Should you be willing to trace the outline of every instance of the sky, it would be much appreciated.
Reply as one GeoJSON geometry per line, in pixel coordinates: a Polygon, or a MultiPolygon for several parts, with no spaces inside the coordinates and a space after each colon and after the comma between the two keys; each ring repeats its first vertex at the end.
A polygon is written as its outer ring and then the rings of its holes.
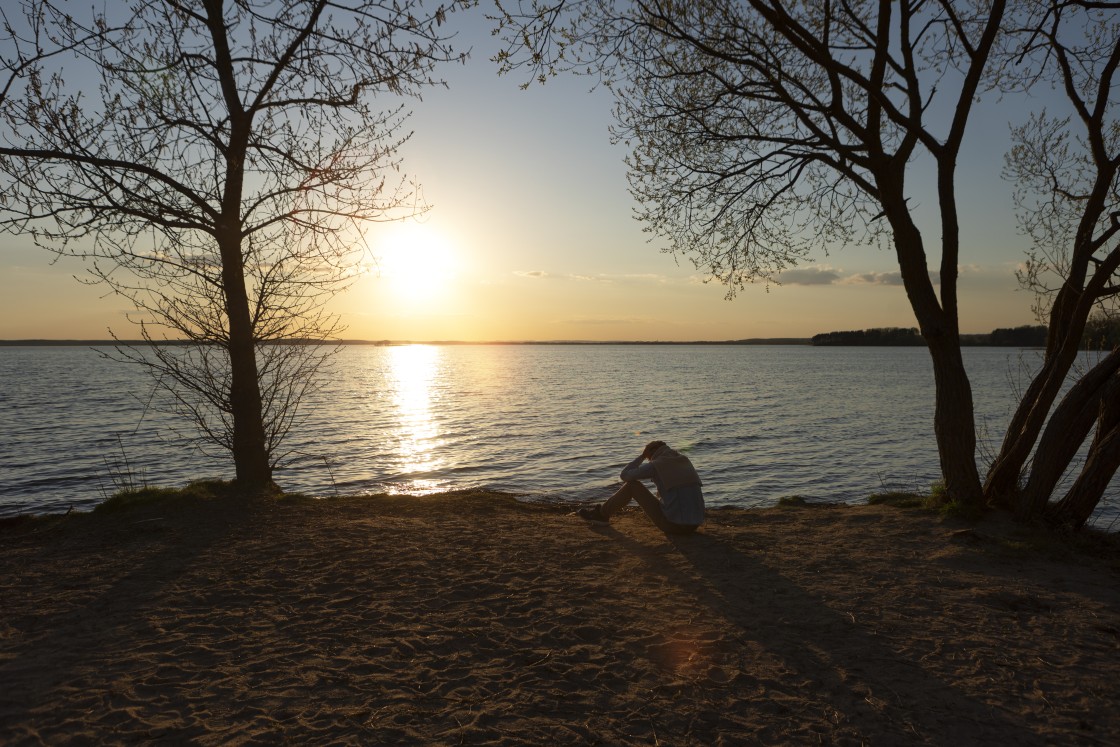
{"type": "MultiPolygon", "coordinates": [[[[627,189],[624,147],[610,143],[611,95],[582,77],[562,76],[521,91],[522,77],[499,77],[491,57],[497,49],[481,11],[450,19],[459,30],[459,47],[472,49],[467,65],[442,68],[449,88],[429,89],[412,104],[411,137],[402,150],[403,170],[420,182],[430,209],[419,222],[380,225],[369,231],[369,250],[380,259],[380,270],[365,274],[330,305],[341,318],[346,339],[434,341],[615,340],[726,340],[809,336],[834,330],[916,326],[892,252],[865,246],[844,247],[811,258],[781,276],[779,284],[750,286],[728,301],[726,288],[705,278],[688,260],[662,252],[667,242],[643,232],[627,189]]],[[[961,160],[962,260],[959,285],[961,330],[969,334],[1034,323],[1029,293],[1018,289],[1015,273],[1029,245],[1016,229],[1009,186],[1000,175],[1010,119],[1041,103],[1029,100],[1015,105],[984,101],[975,114],[961,160]]],[[[129,304],[101,287],[81,284],[82,266],[78,260],[58,260],[23,237],[0,235],[0,339],[105,339],[111,330],[124,339],[138,336],[125,319],[129,304]]],[[[938,230],[926,225],[926,247],[937,247],[938,230]]]]}

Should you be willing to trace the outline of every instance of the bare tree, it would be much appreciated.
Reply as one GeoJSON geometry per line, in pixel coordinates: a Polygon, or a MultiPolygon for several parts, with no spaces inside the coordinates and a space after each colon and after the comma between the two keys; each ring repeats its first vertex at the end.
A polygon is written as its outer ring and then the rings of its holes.
{"type": "Polygon", "coordinates": [[[1055,403],[1077,357],[1091,311],[1114,303],[1120,288],[1120,129],[1114,100],[1120,56],[1120,3],[1031,2],[1019,25],[1009,27],[1006,85],[1054,86],[1064,93],[1071,115],[1039,112],[1013,131],[1014,146],[1007,157],[1007,176],[1013,180],[1022,228],[1034,243],[1020,282],[1037,293],[1039,317],[1048,319],[1048,337],[1042,367],[1026,390],[986,479],[985,492],[990,502],[1014,508],[1018,515],[1029,520],[1046,512],[1062,523],[1080,527],[1091,515],[1120,462],[1120,352],[1103,357],[1079,378],[1055,407],[1055,403]],[[1095,423],[1097,428],[1082,469],[1064,496],[1050,507],[1048,502],[1095,423]]]}
{"type": "Polygon", "coordinates": [[[231,452],[240,486],[271,490],[273,466],[302,392],[323,359],[311,347],[268,343],[329,337],[338,326],[322,305],[352,277],[365,221],[389,218],[415,204],[406,185],[386,181],[386,174],[399,170],[397,150],[406,137],[401,99],[439,82],[431,76],[437,63],[459,59],[441,28],[447,14],[464,2],[425,10],[419,0],[380,2],[361,0],[130,0],[79,17],[53,0],[23,0],[20,17],[4,17],[2,47],[8,84],[0,104],[1,226],[29,236],[50,251],[83,258],[95,279],[134,302],[145,341],[181,338],[196,344],[124,353],[150,367],[208,439],[231,452]],[[378,94],[393,102],[383,110],[374,105],[378,94]]]}
{"type": "Polygon", "coordinates": [[[960,352],[957,282],[960,247],[956,185],[958,159],[973,104],[979,94],[1004,13],[1005,2],[782,2],[711,0],[689,3],[662,1],[564,0],[502,10],[508,48],[498,57],[505,71],[527,67],[541,81],[565,68],[602,75],[617,93],[617,137],[631,144],[630,180],[648,230],[669,239],[671,252],[687,256],[735,290],[750,280],[771,279],[792,261],[863,236],[887,241],[894,249],[911,306],[931,354],[936,384],[935,430],[943,476],[950,496],[965,503],[979,504],[983,496],[976,462],[972,395],[960,352]],[[932,173],[940,238],[940,259],[933,264],[910,203],[913,174],[932,173]]]}
{"type": "Polygon", "coordinates": [[[528,1],[499,10],[508,45],[498,58],[504,71],[529,69],[540,82],[566,69],[598,76],[617,92],[617,137],[630,144],[630,183],[649,231],[669,239],[669,251],[687,256],[735,290],[752,280],[770,280],[791,262],[863,236],[889,240],[894,248],[909,300],[931,354],[937,391],[935,425],[942,470],[950,496],[968,503],[1012,506],[1024,520],[1045,514],[1074,527],[1086,522],[1120,463],[1120,350],[1102,357],[1058,399],[1076,358],[1090,312],[1120,294],[1119,130],[1113,100],[1120,57],[1120,3],[1045,0],[1008,5],[997,0],[901,2],[665,1],[560,0],[554,3],[528,1]],[[1014,129],[1007,167],[1025,230],[1035,244],[1020,281],[1039,293],[1037,311],[1050,322],[1044,363],[1026,391],[982,487],[976,470],[971,391],[961,360],[957,300],[957,264],[962,260],[956,186],[960,149],[976,98],[1051,84],[1064,92],[1073,115],[1062,118],[1042,112],[1014,129]],[[940,234],[940,265],[932,269],[910,198],[921,175],[931,174],[940,234]],[[1049,499],[1096,424],[1087,459],[1069,491],[1056,502],[1049,499]]]}

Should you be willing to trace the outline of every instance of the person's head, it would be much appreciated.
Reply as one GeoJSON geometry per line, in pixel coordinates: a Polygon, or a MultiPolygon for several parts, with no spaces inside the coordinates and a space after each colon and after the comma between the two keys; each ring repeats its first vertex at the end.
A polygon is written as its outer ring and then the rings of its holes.
{"type": "Polygon", "coordinates": [[[643,458],[650,459],[655,452],[662,447],[666,446],[665,442],[658,440],[648,442],[643,452],[643,458]]]}

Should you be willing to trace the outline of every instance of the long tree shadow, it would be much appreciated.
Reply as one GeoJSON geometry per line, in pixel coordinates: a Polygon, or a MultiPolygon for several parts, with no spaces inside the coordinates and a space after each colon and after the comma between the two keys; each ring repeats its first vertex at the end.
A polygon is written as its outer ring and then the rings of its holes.
{"type": "MultiPolygon", "coordinates": [[[[150,616],[159,599],[197,560],[225,543],[249,521],[246,508],[180,505],[170,508],[151,507],[106,518],[80,514],[59,527],[46,552],[50,557],[31,556],[19,558],[19,567],[9,568],[19,583],[49,583],[52,588],[29,593],[25,600],[49,598],[48,608],[33,608],[31,601],[9,599],[5,611],[6,634],[0,640],[0,681],[22,683],[0,697],[0,725],[52,708],[79,708],[78,699],[90,702],[111,699],[112,694],[85,691],[108,687],[117,669],[128,667],[128,642],[160,646],[161,634],[150,616]],[[26,565],[39,560],[53,567],[44,579],[26,565]],[[195,511],[192,518],[165,519],[167,511],[195,511]]],[[[18,546],[5,552],[10,561],[18,546]]]]}
{"type": "Polygon", "coordinates": [[[986,744],[990,742],[1029,745],[1046,743],[1041,737],[1008,714],[988,706],[939,677],[924,664],[899,652],[888,640],[850,616],[835,609],[773,567],[716,536],[702,532],[692,536],[667,538],[677,553],[655,548],[610,527],[595,527],[595,531],[612,537],[618,544],[644,561],[650,571],[666,579],[685,598],[691,597],[711,613],[736,628],[728,633],[744,646],[764,651],[771,672],[783,672],[783,681],[760,688],[754,680],[754,690],[775,690],[799,698],[812,698],[821,710],[833,712],[848,720],[863,737],[882,743],[986,744]],[[678,553],[687,566],[675,560],[678,553]]]}

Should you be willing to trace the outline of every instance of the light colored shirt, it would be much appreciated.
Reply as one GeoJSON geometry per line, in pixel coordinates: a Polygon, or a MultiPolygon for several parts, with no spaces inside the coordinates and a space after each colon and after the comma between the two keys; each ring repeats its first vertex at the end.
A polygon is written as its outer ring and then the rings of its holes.
{"type": "Polygon", "coordinates": [[[640,456],[625,467],[621,473],[621,479],[625,481],[651,479],[656,486],[663,512],[668,520],[677,524],[692,526],[700,526],[704,520],[704,502],[700,479],[686,458],[666,446],[655,452],[651,461],[646,461],[640,456]],[[660,458],[677,462],[682,460],[687,464],[686,477],[680,477],[682,470],[674,469],[675,482],[684,478],[685,482],[670,485],[666,482],[665,475],[660,474],[655,463],[660,458]]]}

